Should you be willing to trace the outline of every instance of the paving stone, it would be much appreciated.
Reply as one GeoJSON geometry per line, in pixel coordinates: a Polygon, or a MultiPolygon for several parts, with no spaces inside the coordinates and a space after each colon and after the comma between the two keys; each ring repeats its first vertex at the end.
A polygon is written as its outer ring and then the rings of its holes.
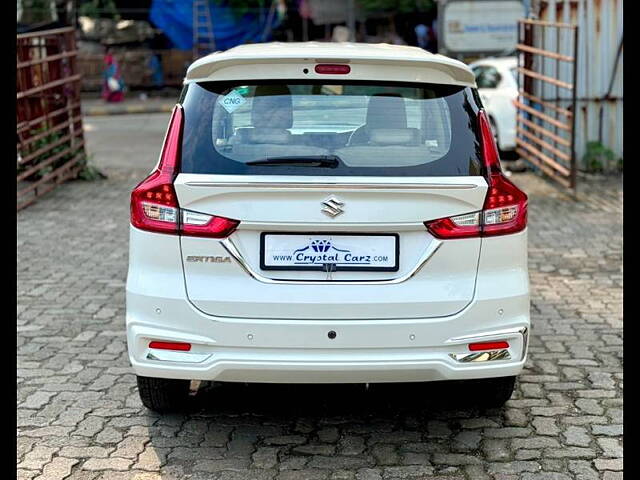
{"type": "Polygon", "coordinates": [[[503,461],[508,459],[511,457],[512,453],[510,449],[506,440],[496,439],[485,439],[483,442],[483,449],[486,459],[490,461],[503,461]]]}
{"type": "Polygon", "coordinates": [[[58,449],[39,445],[34,447],[31,451],[24,456],[24,460],[18,464],[18,468],[33,470],[40,470],[46,464],[51,461],[53,455],[58,449]]]}
{"type": "Polygon", "coordinates": [[[331,445],[317,444],[309,444],[297,446],[292,448],[292,452],[296,453],[314,455],[331,455],[335,453],[335,446],[331,445]]]}
{"type": "Polygon", "coordinates": [[[224,470],[231,470],[241,472],[245,471],[249,466],[250,462],[248,459],[236,458],[222,458],[224,459],[208,460],[204,460],[196,461],[193,467],[194,471],[202,471],[211,473],[215,473],[224,470]]]}
{"type": "Polygon", "coordinates": [[[371,453],[376,461],[376,465],[380,466],[385,465],[397,465],[399,462],[399,456],[394,445],[376,444],[371,449],[371,453]]]}
{"type": "Polygon", "coordinates": [[[623,457],[623,452],[622,447],[617,439],[609,438],[597,438],[597,442],[603,450],[606,457],[623,457]]]}
{"type": "Polygon", "coordinates": [[[30,409],[38,409],[48,404],[51,398],[57,394],[53,392],[38,391],[27,397],[26,401],[20,405],[21,408],[30,409]]]}
{"type": "Polygon", "coordinates": [[[587,446],[591,443],[592,439],[588,433],[586,428],[574,426],[569,426],[562,434],[567,445],[587,446]]]}
{"type": "Polygon", "coordinates": [[[362,453],[366,448],[364,439],[360,437],[352,436],[345,436],[340,439],[338,446],[338,452],[342,455],[358,455],[362,453]]]}
{"type": "Polygon", "coordinates": [[[383,480],[392,479],[415,479],[427,477],[433,479],[434,468],[430,466],[421,466],[414,465],[410,466],[401,466],[385,467],[383,470],[383,480]]]}
{"type": "Polygon", "coordinates": [[[304,469],[297,471],[288,471],[282,472],[277,476],[277,480],[296,480],[300,479],[319,480],[324,480],[328,479],[330,473],[328,470],[312,469],[304,469]]]}
{"type": "Polygon", "coordinates": [[[354,480],[356,479],[355,474],[356,476],[355,472],[350,471],[346,470],[337,470],[339,471],[334,471],[331,475],[330,480],[354,480]]]}
{"type": "Polygon", "coordinates": [[[132,467],[136,469],[154,471],[159,471],[160,467],[166,463],[167,457],[170,450],[168,449],[153,447],[147,444],[143,452],[138,456],[137,461],[132,467]]]}
{"type": "Polygon", "coordinates": [[[260,447],[252,456],[253,464],[251,465],[255,468],[266,469],[270,469],[276,467],[278,463],[278,457],[279,447],[260,447]]]}
{"type": "Polygon", "coordinates": [[[623,425],[592,425],[592,431],[594,435],[610,436],[617,437],[622,437],[623,433],[623,425]]]}
{"type": "Polygon", "coordinates": [[[329,427],[321,429],[317,433],[318,437],[321,442],[330,443],[336,443],[340,436],[339,431],[336,427],[329,427]]]}
{"type": "Polygon", "coordinates": [[[57,457],[43,467],[41,476],[37,477],[37,480],[61,480],[67,478],[71,474],[72,468],[80,461],[76,459],[57,457]]]}
{"type": "Polygon", "coordinates": [[[532,423],[536,431],[539,435],[543,435],[556,436],[560,431],[556,424],[556,420],[553,418],[548,418],[538,417],[534,418],[532,423]]]}
{"type": "Polygon", "coordinates": [[[305,436],[299,435],[287,435],[283,436],[279,436],[266,438],[263,442],[267,445],[299,445],[305,443],[307,440],[305,436]]]}
{"type": "Polygon", "coordinates": [[[596,469],[601,470],[623,471],[623,464],[622,459],[596,459],[594,462],[596,469]]]}
{"type": "Polygon", "coordinates": [[[357,471],[356,476],[356,480],[382,480],[382,469],[377,468],[375,469],[368,468],[364,468],[357,471]]]}
{"type": "Polygon", "coordinates": [[[481,464],[482,460],[476,456],[465,454],[449,454],[435,453],[433,457],[433,464],[454,465],[466,465],[481,464]]]}
{"type": "Polygon", "coordinates": [[[64,457],[75,458],[106,458],[114,449],[113,447],[109,448],[99,447],[81,447],[67,446],[69,447],[64,447],[58,452],[58,456],[64,457]]]}
{"type": "Polygon", "coordinates": [[[453,447],[457,450],[465,452],[472,451],[476,450],[480,443],[482,437],[480,432],[476,430],[464,430],[457,434],[453,439],[453,447]]]}
{"type": "Polygon", "coordinates": [[[603,480],[623,480],[623,473],[619,472],[605,471],[603,475],[603,480]]]}
{"type": "Polygon", "coordinates": [[[575,447],[565,447],[561,449],[546,449],[544,452],[545,456],[549,458],[594,458],[596,455],[595,450],[591,448],[575,447]]]}
{"type": "Polygon", "coordinates": [[[515,462],[494,463],[489,466],[489,473],[494,473],[520,474],[524,472],[537,472],[541,470],[540,463],[533,461],[513,461],[515,462]]]}
{"type": "Polygon", "coordinates": [[[129,459],[119,458],[108,458],[104,459],[98,458],[93,458],[86,461],[82,464],[82,468],[86,470],[100,471],[103,470],[114,470],[119,471],[128,470],[131,465],[132,465],[133,461],[129,459]]]}
{"type": "Polygon", "coordinates": [[[78,428],[74,432],[74,434],[83,436],[92,437],[101,431],[104,424],[104,419],[96,416],[89,416],[83,420],[78,424],[78,428]]]}

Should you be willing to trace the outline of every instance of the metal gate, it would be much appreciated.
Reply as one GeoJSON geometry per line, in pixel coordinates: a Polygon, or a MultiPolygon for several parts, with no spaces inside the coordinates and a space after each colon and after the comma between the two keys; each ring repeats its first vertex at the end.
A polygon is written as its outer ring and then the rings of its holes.
{"type": "Polygon", "coordinates": [[[77,71],[76,59],[75,30],[70,27],[17,35],[17,103],[16,107],[17,121],[17,210],[32,203],[39,197],[67,179],[76,177],[86,161],[80,104],[80,75],[77,71]]]}
{"type": "Polygon", "coordinates": [[[576,25],[527,19],[521,19],[518,25],[519,42],[517,46],[518,51],[519,97],[516,102],[517,112],[517,124],[516,151],[521,157],[555,181],[575,192],[577,168],[575,141],[576,86],[578,30],[576,25]]]}

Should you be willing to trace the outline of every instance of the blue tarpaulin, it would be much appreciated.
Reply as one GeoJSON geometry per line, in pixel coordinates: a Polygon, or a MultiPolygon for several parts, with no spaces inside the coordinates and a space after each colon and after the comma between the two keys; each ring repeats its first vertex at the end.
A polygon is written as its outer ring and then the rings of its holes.
{"type": "MultiPolygon", "coordinates": [[[[263,15],[246,14],[241,17],[236,16],[229,7],[216,5],[209,1],[216,50],[224,50],[245,43],[253,43],[271,40],[271,29],[277,26],[280,21],[277,14],[269,15],[269,8],[265,9],[263,15]],[[267,35],[263,37],[266,28],[267,35]],[[267,28],[268,23],[272,24],[267,28]]],[[[150,21],[168,37],[177,49],[184,50],[190,50],[193,45],[193,0],[153,0],[150,13],[150,21]]]]}

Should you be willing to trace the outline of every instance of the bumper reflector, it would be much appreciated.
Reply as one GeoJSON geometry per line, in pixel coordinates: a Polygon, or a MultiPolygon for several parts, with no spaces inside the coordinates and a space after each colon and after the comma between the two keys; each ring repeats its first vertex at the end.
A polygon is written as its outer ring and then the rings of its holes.
{"type": "Polygon", "coordinates": [[[490,350],[505,349],[509,348],[509,343],[505,341],[500,341],[496,342],[487,342],[475,343],[469,344],[469,351],[479,351],[490,350]]]}
{"type": "Polygon", "coordinates": [[[191,347],[191,343],[174,342],[153,341],[149,343],[149,348],[156,349],[169,350],[186,351],[190,351],[191,347]]]}

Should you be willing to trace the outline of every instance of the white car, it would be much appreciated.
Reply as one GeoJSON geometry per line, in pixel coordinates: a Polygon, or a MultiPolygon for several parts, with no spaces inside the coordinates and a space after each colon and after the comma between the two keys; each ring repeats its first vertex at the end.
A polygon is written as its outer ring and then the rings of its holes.
{"type": "Polygon", "coordinates": [[[516,147],[516,118],[517,110],[513,102],[518,99],[517,70],[517,57],[500,57],[496,58],[486,58],[475,62],[469,65],[475,76],[478,90],[483,105],[489,117],[500,150],[508,154],[513,154],[516,147]]]}
{"type": "Polygon", "coordinates": [[[126,291],[126,323],[129,355],[144,406],[160,412],[176,408],[188,398],[190,380],[232,382],[315,383],[423,382],[441,380],[474,380],[472,395],[481,405],[501,405],[512,395],[514,380],[525,364],[529,326],[529,288],[527,264],[527,196],[503,175],[487,116],[479,106],[474,75],[463,63],[410,46],[312,43],[247,44],[197,60],[188,70],[181,95],[172,115],[157,166],[132,192],[129,267],[126,291]]]}

